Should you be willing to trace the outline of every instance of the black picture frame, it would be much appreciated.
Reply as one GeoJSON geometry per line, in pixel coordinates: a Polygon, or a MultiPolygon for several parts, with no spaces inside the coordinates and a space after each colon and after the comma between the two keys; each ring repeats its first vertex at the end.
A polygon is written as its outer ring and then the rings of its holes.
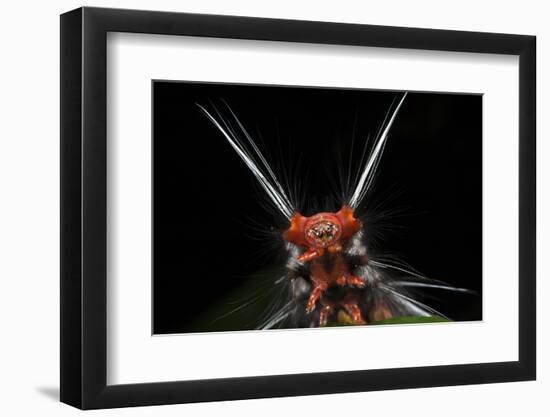
{"type": "Polygon", "coordinates": [[[88,409],[320,394],[532,380],[536,378],[536,285],[535,281],[536,211],[535,119],[536,99],[536,38],[531,36],[273,19],[83,7],[61,15],[61,353],[61,401],[82,409],[88,409]],[[106,245],[107,241],[106,206],[107,175],[106,170],[107,151],[106,140],[106,41],[108,32],[122,32],[278,41],[515,55],[519,58],[519,361],[352,371],[116,385],[107,385],[106,245]]]}

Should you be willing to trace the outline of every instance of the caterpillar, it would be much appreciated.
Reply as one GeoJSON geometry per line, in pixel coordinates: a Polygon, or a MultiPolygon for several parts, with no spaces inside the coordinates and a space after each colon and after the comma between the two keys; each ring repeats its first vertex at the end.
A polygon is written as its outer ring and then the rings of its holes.
{"type": "Polygon", "coordinates": [[[304,215],[299,198],[286,187],[266,158],[257,143],[227,102],[221,100],[221,105],[196,103],[198,108],[217,130],[250,171],[269,202],[273,217],[283,217],[287,227],[275,231],[286,252],[285,274],[271,284],[280,288],[280,296],[257,324],[258,329],[268,329],[282,327],[318,327],[348,325],[363,325],[401,317],[433,317],[445,320],[450,319],[416,297],[410,290],[434,289],[456,292],[473,293],[468,289],[451,286],[442,281],[427,278],[400,262],[387,260],[369,252],[367,243],[369,218],[360,214],[360,208],[373,188],[391,128],[397,120],[407,96],[406,92],[396,96],[370,149],[365,145],[359,168],[353,178],[347,178],[345,191],[324,208],[322,201],[330,200],[329,192],[319,199],[321,209],[310,215],[304,215]],[[334,211],[328,207],[338,207],[334,211]]]}

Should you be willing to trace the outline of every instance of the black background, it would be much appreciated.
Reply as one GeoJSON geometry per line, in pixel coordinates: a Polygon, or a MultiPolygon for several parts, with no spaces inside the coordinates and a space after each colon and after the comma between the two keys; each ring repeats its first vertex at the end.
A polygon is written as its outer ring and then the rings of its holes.
{"type": "MultiPolygon", "coordinates": [[[[357,146],[350,161],[356,165],[365,137],[376,135],[392,102],[397,96],[396,92],[153,81],[154,216],[153,290],[154,294],[154,333],[179,333],[192,331],[235,330],[251,328],[249,322],[241,318],[218,325],[212,324],[211,313],[222,315],[247,302],[234,294],[254,281],[263,282],[253,291],[263,291],[276,276],[271,271],[284,264],[274,238],[264,231],[276,232],[285,227],[266,209],[265,198],[248,169],[213,125],[200,111],[196,104],[221,106],[221,98],[227,102],[256,141],[277,172],[286,172],[292,180],[301,182],[301,195],[308,203],[302,210],[305,216],[324,206],[309,205],[310,201],[320,201],[333,190],[333,184],[338,178],[339,160],[347,164],[353,135],[357,146]]],[[[424,275],[477,291],[478,296],[434,292],[427,301],[454,320],[481,320],[482,248],[482,96],[429,93],[409,93],[392,128],[372,194],[365,203],[365,223],[372,219],[376,250],[398,256],[424,275]]]]}

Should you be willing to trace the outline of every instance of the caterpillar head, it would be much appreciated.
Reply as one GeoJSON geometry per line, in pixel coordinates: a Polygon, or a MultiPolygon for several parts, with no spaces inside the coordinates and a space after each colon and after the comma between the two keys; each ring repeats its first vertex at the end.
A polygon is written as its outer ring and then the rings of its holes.
{"type": "Polygon", "coordinates": [[[302,216],[300,213],[296,213],[291,217],[290,226],[283,234],[284,239],[296,245],[310,249],[319,249],[323,250],[332,247],[341,246],[343,242],[347,240],[360,230],[362,224],[354,216],[351,208],[347,206],[343,206],[338,212],[332,213],[323,212],[315,214],[309,217],[302,216]]]}

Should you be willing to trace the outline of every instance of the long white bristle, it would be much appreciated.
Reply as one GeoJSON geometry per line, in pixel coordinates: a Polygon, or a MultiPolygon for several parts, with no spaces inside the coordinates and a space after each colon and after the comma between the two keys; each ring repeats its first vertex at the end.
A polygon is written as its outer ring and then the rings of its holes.
{"type": "Polygon", "coordinates": [[[238,155],[251,171],[262,187],[275,205],[287,219],[290,219],[294,212],[294,210],[288,198],[284,192],[281,185],[277,180],[272,170],[263,156],[246,131],[233,113],[232,113],[248,141],[252,144],[254,151],[268,172],[268,175],[272,178],[273,184],[260,169],[254,160],[253,156],[249,154],[237,138],[232,135],[225,129],[222,126],[215,117],[210,114],[202,105],[196,104],[200,109],[221,132],[238,155]]]}
{"type": "Polygon", "coordinates": [[[369,188],[376,169],[376,166],[386,141],[388,134],[401,106],[407,95],[405,91],[391,117],[387,123],[379,137],[373,150],[365,166],[355,189],[348,203],[349,206],[353,209],[357,208],[366,194],[369,188]]]}

